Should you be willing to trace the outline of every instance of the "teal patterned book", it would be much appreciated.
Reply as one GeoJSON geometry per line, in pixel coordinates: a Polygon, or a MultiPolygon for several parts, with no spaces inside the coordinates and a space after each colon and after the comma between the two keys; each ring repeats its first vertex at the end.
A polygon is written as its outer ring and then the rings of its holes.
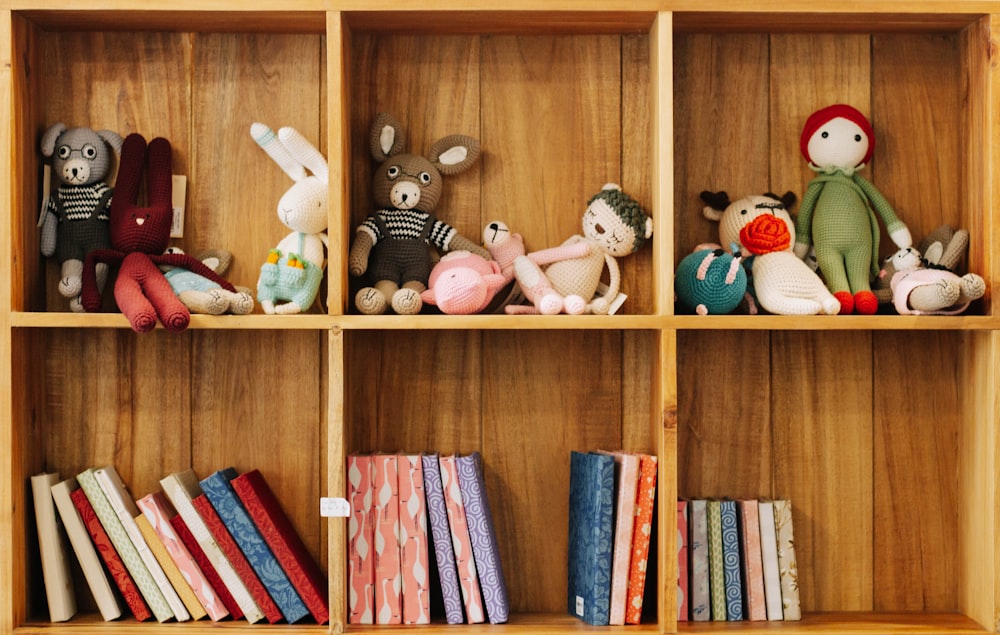
{"type": "Polygon", "coordinates": [[[708,500],[707,505],[708,538],[709,572],[709,584],[711,615],[712,621],[727,621],[723,558],[721,516],[721,500],[708,500]]]}
{"type": "Polygon", "coordinates": [[[239,475],[234,468],[230,467],[212,474],[201,481],[202,490],[230,532],[286,620],[289,624],[294,623],[309,615],[309,611],[270,549],[229,482],[239,475]]]}
{"type": "Polygon", "coordinates": [[[605,454],[572,452],[570,474],[568,580],[568,611],[589,624],[609,625],[610,603],[613,523],[614,457],[605,454]]]}
{"type": "Polygon", "coordinates": [[[126,532],[117,514],[109,502],[96,478],[94,467],[77,474],[77,479],[118,554],[156,619],[161,623],[173,618],[173,613],[155,581],[145,565],[138,551],[126,532]]]}
{"type": "Polygon", "coordinates": [[[721,501],[720,510],[724,580],[726,602],[726,615],[727,621],[740,621],[744,620],[743,599],[743,579],[741,566],[737,503],[733,500],[721,501]]]}

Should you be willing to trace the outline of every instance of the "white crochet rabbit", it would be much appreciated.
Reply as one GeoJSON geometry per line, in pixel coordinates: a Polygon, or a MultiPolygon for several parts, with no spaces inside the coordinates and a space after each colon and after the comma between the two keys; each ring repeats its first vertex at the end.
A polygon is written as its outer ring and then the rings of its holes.
{"type": "Polygon", "coordinates": [[[315,300],[323,275],[328,237],[325,231],[328,221],[328,165],[322,154],[298,132],[290,127],[283,127],[276,133],[264,123],[252,123],[250,135],[294,182],[277,203],[277,214],[282,223],[292,231],[270,251],[266,263],[262,265],[257,290],[257,299],[267,314],[293,314],[308,310],[315,300]]]}

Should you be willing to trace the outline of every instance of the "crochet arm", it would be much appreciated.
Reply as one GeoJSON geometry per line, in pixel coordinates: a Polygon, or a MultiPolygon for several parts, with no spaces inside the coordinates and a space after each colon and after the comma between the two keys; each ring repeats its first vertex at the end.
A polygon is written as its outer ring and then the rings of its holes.
{"type": "Polygon", "coordinates": [[[527,254],[527,256],[531,261],[540,266],[544,266],[558,261],[586,257],[590,252],[590,247],[588,243],[581,241],[568,242],[568,241],[562,245],[537,251],[527,254]]]}
{"type": "Polygon", "coordinates": [[[893,208],[889,202],[874,185],[859,175],[855,174],[854,180],[868,198],[872,207],[878,214],[886,225],[886,230],[897,247],[903,248],[912,246],[912,237],[907,226],[897,217],[893,208]]]}
{"type": "Polygon", "coordinates": [[[371,234],[366,230],[359,228],[356,233],[355,241],[351,248],[349,256],[349,271],[353,276],[358,277],[364,274],[367,269],[369,256],[375,241],[371,234]]]}
{"type": "Polygon", "coordinates": [[[795,254],[800,258],[804,258],[808,252],[811,244],[811,228],[812,216],[816,203],[823,188],[824,183],[814,179],[808,187],[801,204],[796,220],[796,243],[794,247],[795,254]]]}
{"type": "Polygon", "coordinates": [[[620,269],[616,258],[605,253],[605,261],[609,271],[609,280],[607,292],[602,296],[595,299],[587,305],[590,312],[596,314],[607,314],[610,308],[611,302],[615,299],[619,292],[620,288],[620,269]]]}
{"type": "Polygon", "coordinates": [[[489,261],[492,257],[486,249],[467,238],[459,234],[455,234],[449,243],[448,251],[464,250],[479,255],[489,261]]]}
{"type": "Polygon", "coordinates": [[[235,292],[235,288],[231,283],[201,261],[187,254],[174,253],[170,254],[163,254],[153,259],[157,264],[166,264],[177,267],[181,267],[217,283],[228,291],[235,292]]]}
{"type": "Polygon", "coordinates": [[[100,309],[101,301],[101,296],[96,274],[96,264],[104,263],[114,266],[121,264],[123,255],[114,250],[103,249],[90,251],[85,257],[82,278],[81,304],[87,312],[95,312],[100,309]]]}

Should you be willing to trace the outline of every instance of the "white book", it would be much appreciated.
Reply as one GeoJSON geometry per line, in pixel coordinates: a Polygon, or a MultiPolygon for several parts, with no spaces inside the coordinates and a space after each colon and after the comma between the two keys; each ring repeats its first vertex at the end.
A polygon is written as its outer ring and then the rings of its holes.
{"type": "Polygon", "coordinates": [[[759,501],[758,505],[762,563],[765,593],[767,620],[784,620],[783,616],[777,548],[777,538],[774,519],[774,507],[772,501],[759,501]]]}
{"type": "Polygon", "coordinates": [[[77,612],[76,603],[69,566],[69,562],[62,536],[61,523],[57,515],[51,493],[51,486],[59,481],[58,473],[41,473],[31,476],[31,483],[44,585],[51,622],[62,622],[70,619],[77,612]]]}
{"type": "Polygon", "coordinates": [[[71,498],[71,493],[79,487],[75,478],[71,477],[51,486],[51,494],[71,544],[102,617],[106,622],[122,617],[122,608],[115,594],[114,589],[91,539],[85,524],[71,498]]]}
{"type": "Polygon", "coordinates": [[[122,480],[113,466],[108,465],[94,470],[94,474],[97,481],[122,524],[126,532],[178,622],[190,620],[190,614],[149,547],[134,518],[141,514],[122,480]]]}
{"type": "Polygon", "coordinates": [[[190,531],[217,572],[236,603],[240,608],[248,622],[255,623],[263,619],[264,615],[240,577],[213,537],[211,532],[192,502],[194,498],[202,493],[199,480],[192,469],[171,474],[160,480],[160,484],[165,494],[190,531]]]}

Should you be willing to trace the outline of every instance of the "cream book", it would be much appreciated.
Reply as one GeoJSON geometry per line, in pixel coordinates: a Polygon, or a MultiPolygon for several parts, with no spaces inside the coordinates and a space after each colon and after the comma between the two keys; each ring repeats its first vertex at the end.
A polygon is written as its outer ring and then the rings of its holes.
{"type": "Polygon", "coordinates": [[[32,476],[30,480],[32,490],[44,585],[51,622],[60,622],[68,620],[77,612],[76,603],[69,566],[68,556],[62,536],[61,523],[57,515],[50,487],[59,481],[59,475],[55,473],[41,473],[32,476]]]}
{"type": "Polygon", "coordinates": [[[51,494],[60,517],[85,578],[103,619],[109,621],[122,617],[122,608],[115,594],[112,582],[106,572],[84,522],[72,500],[71,493],[80,487],[75,478],[71,477],[51,486],[51,494]]]}

